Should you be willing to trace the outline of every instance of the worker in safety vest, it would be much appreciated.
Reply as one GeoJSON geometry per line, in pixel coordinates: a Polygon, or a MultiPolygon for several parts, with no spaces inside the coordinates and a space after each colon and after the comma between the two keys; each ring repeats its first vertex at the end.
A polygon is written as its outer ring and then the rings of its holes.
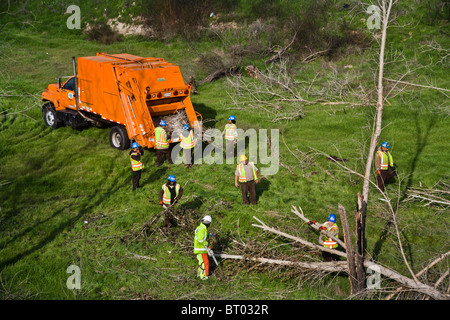
{"type": "Polygon", "coordinates": [[[257,168],[253,162],[248,162],[248,158],[244,155],[240,155],[240,162],[237,166],[235,173],[235,186],[239,187],[238,180],[241,185],[242,198],[245,205],[251,203],[256,205],[257,201],[256,200],[256,190],[255,186],[259,181],[258,177],[257,168]],[[250,197],[250,203],[248,198],[248,193],[250,197]]]}
{"type": "Polygon", "coordinates": [[[226,141],[226,158],[234,158],[235,154],[235,145],[237,141],[238,136],[236,124],[236,119],[234,115],[230,115],[228,119],[228,122],[225,126],[223,133],[222,133],[226,141]]]}
{"type": "Polygon", "coordinates": [[[156,141],[155,145],[156,149],[156,166],[160,166],[164,162],[164,158],[168,161],[168,165],[173,163],[171,160],[170,155],[169,144],[167,136],[167,133],[165,129],[167,125],[166,121],[162,120],[161,120],[158,127],[155,130],[155,137],[156,141]]]}
{"type": "Polygon", "coordinates": [[[195,229],[194,246],[194,254],[196,254],[198,262],[197,276],[204,280],[208,279],[209,273],[209,260],[207,248],[212,248],[208,242],[209,237],[212,236],[208,232],[208,228],[212,222],[212,218],[207,214],[202,220],[199,226],[195,229]]]}
{"type": "Polygon", "coordinates": [[[143,151],[141,147],[137,142],[133,142],[132,145],[132,149],[129,153],[131,162],[132,174],[132,183],[133,189],[131,190],[135,191],[138,187],[139,189],[139,183],[141,176],[141,172],[144,167],[142,160],[143,151]]]}
{"type": "Polygon", "coordinates": [[[159,200],[159,204],[165,209],[165,227],[171,227],[173,220],[173,206],[182,196],[183,192],[183,188],[176,182],[176,178],[174,175],[170,175],[166,184],[163,184],[160,191],[158,196],[159,200]]]}
{"type": "Polygon", "coordinates": [[[180,135],[180,141],[181,139],[180,145],[183,150],[186,162],[186,167],[189,168],[192,166],[192,149],[194,148],[196,141],[194,137],[194,134],[192,129],[191,131],[189,125],[185,124],[184,123],[182,132],[180,135]]]}
{"type": "Polygon", "coordinates": [[[394,170],[394,164],[392,156],[390,152],[389,153],[390,145],[385,140],[378,149],[375,155],[375,167],[377,171],[377,180],[378,188],[382,191],[384,191],[386,183],[394,177],[393,168],[394,170]]]}
{"type": "MultiPolygon", "coordinates": [[[[327,221],[323,223],[321,227],[319,227],[319,231],[326,231],[332,236],[339,238],[339,229],[336,223],[336,214],[330,214],[327,221]]],[[[338,243],[333,239],[321,233],[319,237],[319,243],[325,247],[331,249],[338,249],[338,243]]],[[[340,257],[328,252],[322,251],[322,255],[325,261],[340,260],[340,257]]]]}

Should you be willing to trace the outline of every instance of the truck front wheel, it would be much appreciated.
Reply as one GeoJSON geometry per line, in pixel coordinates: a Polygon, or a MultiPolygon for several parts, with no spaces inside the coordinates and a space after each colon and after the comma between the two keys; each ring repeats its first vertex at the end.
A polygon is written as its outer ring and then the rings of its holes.
{"type": "Polygon", "coordinates": [[[57,117],[56,111],[52,103],[46,103],[43,107],[42,109],[44,121],[46,125],[55,129],[59,127],[61,124],[57,117]]]}
{"type": "Polygon", "coordinates": [[[110,135],[110,145],[115,148],[122,150],[128,149],[130,146],[130,141],[126,130],[125,127],[121,126],[115,126],[111,128],[110,135]]]}

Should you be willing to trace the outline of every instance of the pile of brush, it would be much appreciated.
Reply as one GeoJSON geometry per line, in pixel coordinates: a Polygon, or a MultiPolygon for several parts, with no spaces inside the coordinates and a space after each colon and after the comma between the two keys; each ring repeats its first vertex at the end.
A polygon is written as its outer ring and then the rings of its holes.
{"type": "MultiPolygon", "coordinates": [[[[186,124],[192,129],[193,129],[189,121],[189,119],[184,109],[182,109],[171,115],[163,116],[158,119],[154,119],[154,123],[158,123],[162,120],[166,121],[167,125],[165,129],[168,135],[168,138],[172,138],[179,135],[183,130],[183,125],[186,124]]],[[[208,128],[203,125],[204,121],[203,121],[202,125],[193,133],[198,132],[197,130],[202,130],[202,140],[210,142],[211,137],[205,134],[205,133],[208,128]]],[[[205,120],[208,121],[210,120],[205,120]]]]}

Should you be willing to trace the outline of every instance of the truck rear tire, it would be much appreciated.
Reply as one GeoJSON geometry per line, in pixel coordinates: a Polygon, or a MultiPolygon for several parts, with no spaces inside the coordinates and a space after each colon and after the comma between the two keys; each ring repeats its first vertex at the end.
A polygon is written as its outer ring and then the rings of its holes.
{"type": "Polygon", "coordinates": [[[59,120],[55,109],[53,104],[51,103],[46,103],[42,108],[43,115],[44,121],[46,125],[55,129],[61,126],[61,122],[59,120]]]}
{"type": "Polygon", "coordinates": [[[111,128],[110,135],[110,145],[115,148],[120,150],[124,150],[129,148],[130,146],[130,141],[125,127],[121,126],[114,126],[111,128]]]}

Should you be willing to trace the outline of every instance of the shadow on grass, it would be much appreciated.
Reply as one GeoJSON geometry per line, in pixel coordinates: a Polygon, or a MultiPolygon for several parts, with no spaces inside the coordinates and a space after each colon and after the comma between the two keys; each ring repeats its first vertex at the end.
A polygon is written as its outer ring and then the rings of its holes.
{"type": "MultiPolygon", "coordinates": [[[[78,220],[80,220],[84,215],[89,213],[93,209],[101,204],[105,200],[113,195],[122,188],[124,184],[120,185],[118,181],[120,177],[118,177],[113,181],[111,182],[109,187],[105,189],[103,183],[91,194],[86,195],[87,198],[81,204],[73,206],[73,209],[79,211],[76,216],[66,220],[66,221],[55,226],[46,237],[39,241],[39,243],[17,254],[13,257],[0,262],[0,269],[2,269],[17,262],[31,254],[41,249],[51,242],[60,234],[65,230],[69,230],[73,228],[78,220]]],[[[10,245],[26,235],[28,233],[34,230],[39,226],[44,224],[49,221],[58,216],[67,209],[67,206],[56,211],[48,218],[35,224],[32,226],[27,228],[6,243],[10,245]]],[[[21,194],[19,193],[15,196],[19,201],[21,198],[21,194]]],[[[15,187],[20,190],[22,186],[19,184],[15,187]]],[[[113,166],[114,160],[113,158],[110,165],[113,166]]],[[[26,180],[22,184],[27,182],[26,180]]]]}
{"type": "MultiPolygon", "coordinates": [[[[413,176],[416,170],[417,163],[424,149],[427,145],[430,132],[437,122],[437,116],[433,116],[430,120],[425,131],[423,132],[420,126],[419,116],[418,112],[415,112],[414,115],[416,127],[416,148],[414,156],[411,161],[410,167],[410,171],[408,175],[408,180],[400,197],[399,204],[405,199],[408,188],[412,186],[413,180],[413,176]]],[[[379,255],[381,251],[382,247],[388,236],[391,228],[393,225],[391,221],[388,221],[384,227],[380,235],[379,240],[375,244],[372,254],[373,261],[377,261],[379,255]]],[[[408,250],[411,263],[412,261],[412,254],[410,246],[408,240],[403,244],[408,246],[408,250]]],[[[406,238],[402,231],[403,236],[406,238]]]]}
{"type": "Polygon", "coordinates": [[[271,184],[269,180],[265,178],[261,178],[263,179],[260,179],[258,185],[257,183],[255,189],[256,193],[256,197],[257,201],[258,202],[263,193],[269,189],[270,185],[271,184]]]}

